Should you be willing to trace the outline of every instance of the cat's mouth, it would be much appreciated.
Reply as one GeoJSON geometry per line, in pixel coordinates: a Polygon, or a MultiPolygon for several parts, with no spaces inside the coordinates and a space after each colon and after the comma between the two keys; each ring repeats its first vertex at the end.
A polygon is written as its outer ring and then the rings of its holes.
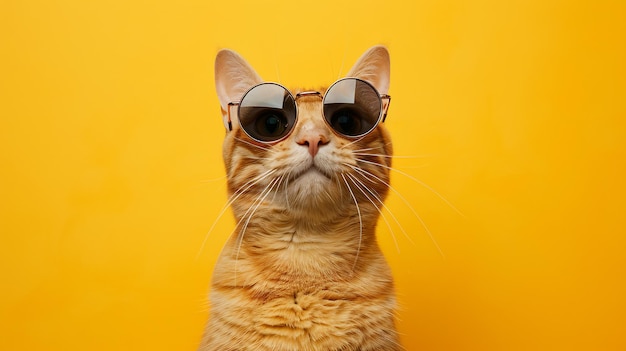
{"type": "Polygon", "coordinates": [[[310,167],[300,172],[295,173],[291,178],[293,180],[299,179],[303,179],[312,180],[316,178],[325,178],[331,181],[332,177],[332,176],[328,174],[321,169],[315,166],[316,165],[311,165],[310,167]]]}

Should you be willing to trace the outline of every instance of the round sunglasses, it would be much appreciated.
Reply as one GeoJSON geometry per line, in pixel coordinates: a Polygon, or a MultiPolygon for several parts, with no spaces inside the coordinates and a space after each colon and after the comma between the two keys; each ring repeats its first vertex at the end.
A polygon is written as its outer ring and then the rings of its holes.
{"type": "Polygon", "coordinates": [[[322,96],[322,110],[325,121],[335,133],[347,138],[360,138],[374,130],[380,122],[385,120],[391,97],[379,94],[373,85],[366,81],[356,78],[343,78],[332,84],[323,96],[319,91],[307,91],[299,93],[294,97],[286,88],[279,84],[268,82],[255,85],[246,92],[239,102],[229,102],[228,107],[228,128],[232,131],[232,124],[230,116],[230,110],[232,106],[237,106],[237,114],[240,125],[245,133],[254,140],[261,143],[273,143],[283,140],[292,132],[297,120],[297,99],[306,96],[322,96]]]}

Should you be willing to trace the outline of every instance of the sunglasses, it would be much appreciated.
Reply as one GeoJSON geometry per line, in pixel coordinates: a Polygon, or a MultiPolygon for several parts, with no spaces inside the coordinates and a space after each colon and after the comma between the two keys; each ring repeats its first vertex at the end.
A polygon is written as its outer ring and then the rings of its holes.
{"type": "Polygon", "coordinates": [[[322,98],[322,110],[325,121],[334,132],[346,138],[359,138],[368,134],[376,128],[380,122],[384,122],[391,99],[389,95],[380,95],[372,84],[357,78],[345,78],[337,81],[330,86],[324,95],[316,91],[307,91],[299,93],[294,97],[285,87],[276,83],[262,83],[252,87],[245,93],[239,102],[229,102],[228,107],[228,127],[232,131],[232,124],[230,116],[231,107],[237,106],[237,114],[240,125],[245,133],[252,139],[258,142],[268,144],[280,141],[287,137],[293,130],[296,124],[298,115],[296,102],[300,97],[309,96],[318,96],[322,98]]]}

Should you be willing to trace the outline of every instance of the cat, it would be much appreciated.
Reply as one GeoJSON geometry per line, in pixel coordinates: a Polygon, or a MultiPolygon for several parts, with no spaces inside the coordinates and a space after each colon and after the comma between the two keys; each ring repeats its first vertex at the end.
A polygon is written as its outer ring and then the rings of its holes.
{"type": "Polygon", "coordinates": [[[395,324],[396,299],[391,271],[376,241],[375,230],[382,206],[388,192],[392,150],[391,138],[383,123],[390,100],[388,95],[390,70],[389,52],[382,46],[374,46],[364,53],[346,76],[354,79],[341,80],[322,92],[300,91],[284,91],[281,85],[265,83],[251,66],[236,52],[224,49],[217,54],[215,65],[216,88],[227,133],[222,147],[230,202],[238,227],[224,246],[213,273],[210,296],[210,313],[199,351],[260,350],[292,351],[327,350],[402,350],[395,324]],[[354,103],[364,111],[333,112],[333,103],[354,103]]]}

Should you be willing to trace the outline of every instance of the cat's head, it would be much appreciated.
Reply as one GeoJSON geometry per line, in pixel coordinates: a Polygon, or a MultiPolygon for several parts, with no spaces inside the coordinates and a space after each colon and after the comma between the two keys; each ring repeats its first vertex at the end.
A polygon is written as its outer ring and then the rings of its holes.
{"type": "Polygon", "coordinates": [[[222,116],[227,130],[223,150],[229,188],[235,213],[238,217],[245,216],[245,212],[260,205],[302,216],[329,217],[353,212],[346,210],[358,203],[359,211],[377,213],[388,191],[390,162],[392,150],[391,141],[383,123],[389,101],[387,94],[389,88],[390,62],[387,48],[375,46],[363,54],[347,75],[347,79],[317,93],[299,90],[287,92],[279,85],[266,83],[241,56],[231,50],[223,50],[218,53],[215,64],[216,88],[222,110],[222,116]],[[335,111],[331,105],[347,101],[364,110],[350,108],[349,113],[335,111]]]}

